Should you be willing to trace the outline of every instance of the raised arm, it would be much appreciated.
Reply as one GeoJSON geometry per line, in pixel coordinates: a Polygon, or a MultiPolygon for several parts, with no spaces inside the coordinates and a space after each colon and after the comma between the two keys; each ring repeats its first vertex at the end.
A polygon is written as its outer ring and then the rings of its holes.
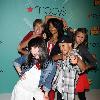
{"type": "Polygon", "coordinates": [[[56,18],[62,21],[64,26],[64,28],[65,30],[68,26],[67,22],[62,18],[56,16],[48,15],[46,16],[45,17],[45,23],[47,23],[47,21],[51,18],[56,18]]]}
{"type": "Polygon", "coordinates": [[[33,31],[30,31],[22,40],[19,44],[17,49],[19,50],[17,51],[23,55],[29,54],[28,53],[28,51],[26,49],[28,43],[33,37],[33,31]]]}
{"type": "Polygon", "coordinates": [[[85,71],[87,68],[86,64],[85,64],[80,55],[76,54],[78,55],[71,55],[70,58],[70,63],[74,65],[76,65],[82,70],[80,71],[85,71]]]}
{"type": "Polygon", "coordinates": [[[85,71],[87,68],[86,64],[78,57],[77,56],[78,62],[77,60],[77,64],[82,71],[85,71]]]}

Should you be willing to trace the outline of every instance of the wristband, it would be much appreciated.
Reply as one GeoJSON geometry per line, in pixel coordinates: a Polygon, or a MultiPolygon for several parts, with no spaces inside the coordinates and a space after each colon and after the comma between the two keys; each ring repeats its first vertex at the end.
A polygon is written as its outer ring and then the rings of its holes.
{"type": "Polygon", "coordinates": [[[22,76],[24,73],[22,71],[18,73],[19,77],[23,77],[22,76]]]}

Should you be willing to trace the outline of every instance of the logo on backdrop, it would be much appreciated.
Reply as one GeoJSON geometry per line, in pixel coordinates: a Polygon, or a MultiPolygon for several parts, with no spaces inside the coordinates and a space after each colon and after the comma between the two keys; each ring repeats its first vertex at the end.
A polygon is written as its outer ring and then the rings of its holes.
{"type": "Polygon", "coordinates": [[[33,9],[35,11],[36,9],[38,13],[41,14],[43,12],[47,15],[54,15],[58,16],[56,15],[61,16],[65,16],[67,14],[67,10],[63,7],[60,9],[56,7],[50,8],[52,7],[46,6],[48,7],[42,7],[38,5],[37,6],[33,6],[32,8],[32,6],[25,9],[29,12],[33,12],[33,9]]]}
{"type": "MultiPolygon", "coordinates": [[[[64,0],[64,3],[63,1],[60,7],[54,7],[46,6],[34,5],[34,2],[31,0],[27,0],[25,4],[26,11],[30,13],[32,13],[34,11],[35,13],[35,11],[39,13],[39,14],[44,13],[46,15],[52,15],[61,16],[65,16],[67,14],[67,10],[64,8],[64,4],[65,6],[67,4],[69,0],[64,0]]],[[[56,2],[56,1],[57,0],[53,1],[56,2]]]]}
{"type": "Polygon", "coordinates": [[[1,66],[0,67],[0,73],[4,72],[1,66]]]}
{"type": "Polygon", "coordinates": [[[4,42],[0,41],[0,45],[1,44],[4,42]]]}

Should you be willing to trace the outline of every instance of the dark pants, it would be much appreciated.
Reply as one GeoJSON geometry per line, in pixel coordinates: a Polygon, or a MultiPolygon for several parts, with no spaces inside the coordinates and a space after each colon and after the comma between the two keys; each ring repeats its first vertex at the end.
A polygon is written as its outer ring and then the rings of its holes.
{"type": "Polygon", "coordinates": [[[57,92],[57,100],[63,100],[65,99],[62,99],[62,95],[58,90],[57,92]]]}
{"type": "Polygon", "coordinates": [[[35,100],[34,96],[33,99],[34,100],[35,100]]]}
{"type": "MultiPolygon", "coordinates": [[[[78,96],[79,100],[86,100],[85,93],[86,92],[78,92],[78,96]]],[[[58,90],[57,92],[57,100],[65,100],[61,98],[63,97],[62,96],[60,92],[58,90]]]]}
{"type": "Polygon", "coordinates": [[[79,100],[86,100],[85,93],[86,92],[78,92],[78,94],[79,100]]]}

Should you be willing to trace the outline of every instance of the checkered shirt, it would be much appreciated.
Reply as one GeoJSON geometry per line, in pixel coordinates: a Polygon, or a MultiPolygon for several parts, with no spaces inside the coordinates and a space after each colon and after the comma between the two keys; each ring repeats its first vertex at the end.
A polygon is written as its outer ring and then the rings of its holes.
{"type": "MultiPolygon", "coordinates": [[[[52,85],[54,86],[52,87],[55,91],[56,88],[62,95],[62,99],[67,100],[74,100],[74,92],[77,81],[80,73],[82,73],[81,69],[76,65],[72,65],[70,62],[70,59],[68,58],[65,60],[61,60],[57,61],[57,68],[56,75],[55,75],[52,85]]],[[[81,58],[77,53],[74,49],[74,54],[81,58]]]]}

